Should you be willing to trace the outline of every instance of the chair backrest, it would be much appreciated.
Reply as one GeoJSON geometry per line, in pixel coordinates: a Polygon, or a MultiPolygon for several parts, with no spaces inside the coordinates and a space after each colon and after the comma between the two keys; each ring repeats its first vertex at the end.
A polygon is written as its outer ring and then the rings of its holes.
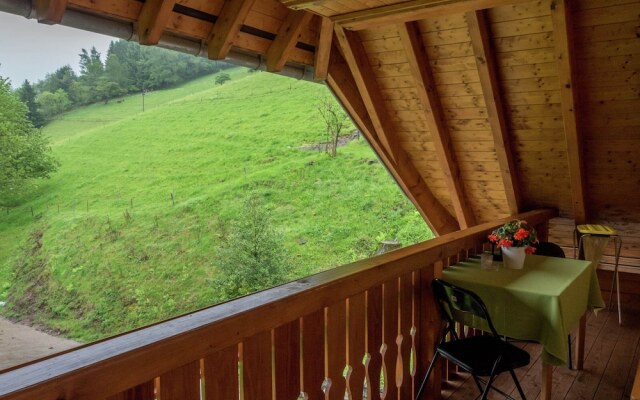
{"type": "Polygon", "coordinates": [[[554,257],[561,258],[565,258],[565,254],[561,247],[554,243],[550,242],[542,242],[542,241],[533,246],[537,249],[534,254],[538,255],[554,257]]]}
{"type": "Polygon", "coordinates": [[[479,296],[471,291],[461,288],[450,283],[439,279],[434,279],[431,284],[433,294],[439,309],[442,318],[448,325],[446,330],[453,332],[454,323],[458,322],[490,331],[495,336],[499,336],[491,321],[488,311],[484,303],[479,296]]]}

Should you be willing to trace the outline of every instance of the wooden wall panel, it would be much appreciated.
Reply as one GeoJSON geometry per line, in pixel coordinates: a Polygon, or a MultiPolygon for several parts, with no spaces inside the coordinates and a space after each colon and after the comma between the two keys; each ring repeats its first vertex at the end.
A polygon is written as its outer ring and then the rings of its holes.
{"type": "MultiPolygon", "coordinates": [[[[588,100],[582,103],[582,122],[586,180],[585,190],[592,221],[609,224],[619,230],[623,240],[621,264],[625,267],[640,268],[640,199],[640,120],[638,111],[640,107],[640,41],[638,37],[640,18],[640,0],[609,1],[605,0],[587,0],[576,5],[574,17],[576,43],[575,47],[578,69],[578,81],[581,97],[588,100]]],[[[608,267],[613,261],[613,246],[609,246],[605,254],[603,266],[608,267]]]]}
{"type": "Polygon", "coordinates": [[[550,15],[550,2],[546,0],[491,9],[488,13],[500,78],[500,82],[506,109],[508,128],[517,166],[523,200],[525,209],[542,205],[558,208],[563,215],[568,216],[572,214],[570,185],[567,171],[568,165],[562,117],[557,65],[554,55],[553,27],[550,15]],[[557,173],[553,182],[548,179],[550,168],[557,173]]]}

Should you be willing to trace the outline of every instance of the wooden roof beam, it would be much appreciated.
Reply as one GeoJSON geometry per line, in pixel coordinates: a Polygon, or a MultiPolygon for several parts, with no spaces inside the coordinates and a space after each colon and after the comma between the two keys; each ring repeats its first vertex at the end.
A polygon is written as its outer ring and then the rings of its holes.
{"type": "Polygon", "coordinates": [[[560,82],[561,104],[567,148],[573,207],[576,225],[587,223],[588,217],[585,194],[585,181],[582,143],[577,121],[577,102],[575,68],[573,42],[573,33],[571,16],[570,1],[566,0],[551,0],[551,14],[554,32],[555,54],[558,67],[558,77],[560,82]]]}
{"type": "Polygon", "coordinates": [[[282,70],[297,42],[302,28],[307,26],[313,14],[306,11],[289,11],[289,13],[279,30],[278,34],[267,51],[266,58],[266,62],[267,70],[271,72],[277,72],[282,70]]]}
{"type": "Polygon", "coordinates": [[[325,2],[324,0],[281,0],[281,3],[287,7],[296,10],[301,10],[316,6],[325,2]]]}
{"type": "Polygon", "coordinates": [[[364,48],[357,32],[345,30],[338,26],[335,26],[336,37],[346,61],[357,85],[357,88],[361,95],[375,129],[374,132],[384,147],[386,154],[392,161],[396,162],[400,146],[396,138],[391,135],[394,130],[373,71],[370,64],[364,48]]]}
{"type": "Polygon", "coordinates": [[[475,217],[466,197],[464,186],[461,176],[443,109],[440,102],[428,57],[417,24],[413,22],[398,25],[399,36],[407,57],[418,95],[424,109],[424,114],[449,191],[458,222],[462,230],[475,225],[475,217]]]}
{"type": "Polygon", "coordinates": [[[50,24],[59,24],[62,20],[67,4],[67,0],[37,0],[35,5],[36,9],[37,19],[39,23],[50,24]]]}
{"type": "Polygon", "coordinates": [[[486,105],[497,157],[509,208],[510,214],[514,215],[520,212],[522,202],[517,171],[510,139],[499,85],[497,64],[486,17],[485,11],[479,10],[466,13],[466,17],[484,98],[486,105]]]}
{"type": "Polygon", "coordinates": [[[208,58],[216,60],[220,60],[226,58],[234,40],[239,31],[255,0],[227,0],[224,4],[219,16],[210,33],[208,39],[208,58]]]}
{"type": "Polygon", "coordinates": [[[160,38],[168,22],[173,10],[176,0],[146,0],[140,12],[138,20],[138,31],[139,43],[145,45],[154,45],[158,44],[160,38]]]}
{"type": "Polygon", "coordinates": [[[320,29],[318,35],[318,43],[316,47],[314,66],[314,79],[317,80],[323,81],[327,79],[328,70],[334,27],[334,23],[329,18],[321,17],[320,29]]]}
{"type": "Polygon", "coordinates": [[[435,17],[484,9],[505,5],[511,5],[520,3],[531,2],[529,0],[413,0],[400,3],[339,15],[331,18],[338,24],[348,29],[355,30],[360,30],[372,28],[382,25],[395,24],[435,17]]]}
{"type": "Polygon", "coordinates": [[[359,94],[357,85],[351,71],[335,46],[331,54],[331,61],[328,72],[327,84],[350,115],[358,127],[363,133],[386,167],[403,191],[412,202],[436,235],[441,235],[459,230],[459,226],[455,220],[436,198],[426,184],[404,151],[398,153],[398,162],[394,162],[387,156],[383,145],[375,133],[375,129],[363,99],[359,94]]]}

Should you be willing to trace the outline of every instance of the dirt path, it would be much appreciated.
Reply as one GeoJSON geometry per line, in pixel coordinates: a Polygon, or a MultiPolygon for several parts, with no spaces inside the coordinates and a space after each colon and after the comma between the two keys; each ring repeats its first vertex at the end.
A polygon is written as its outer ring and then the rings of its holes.
{"type": "Polygon", "coordinates": [[[14,323],[10,321],[0,317],[0,370],[55,353],[78,345],[78,343],[70,340],[60,338],[38,331],[31,327],[14,323]]]}

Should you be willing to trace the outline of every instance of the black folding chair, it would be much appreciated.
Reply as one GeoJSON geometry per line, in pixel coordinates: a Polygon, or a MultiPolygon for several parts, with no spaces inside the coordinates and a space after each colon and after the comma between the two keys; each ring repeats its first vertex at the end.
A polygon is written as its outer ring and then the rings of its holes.
{"type": "Polygon", "coordinates": [[[471,374],[482,395],[482,400],[486,399],[491,388],[511,400],[515,400],[504,392],[493,386],[494,379],[498,374],[508,371],[511,375],[522,399],[527,400],[513,369],[529,365],[530,357],[527,352],[503,339],[497,332],[491,320],[488,312],[482,300],[473,292],[460,288],[442,280],[434,279],[431,286],[441,316],[444,324],[439,342],[417,395],[416,400],[420,399],[434,365],[439,357],[443,357],[471,374]],[[471,319],[489,331],[492,335],[475,336],[464,338],[459,338],[455,331],[455,321],[468,324],[471,319]],[[452,340],[445,341],[448,332],[452,340]],[[489,377],[485,381],[482,377],[489,377]]]}

